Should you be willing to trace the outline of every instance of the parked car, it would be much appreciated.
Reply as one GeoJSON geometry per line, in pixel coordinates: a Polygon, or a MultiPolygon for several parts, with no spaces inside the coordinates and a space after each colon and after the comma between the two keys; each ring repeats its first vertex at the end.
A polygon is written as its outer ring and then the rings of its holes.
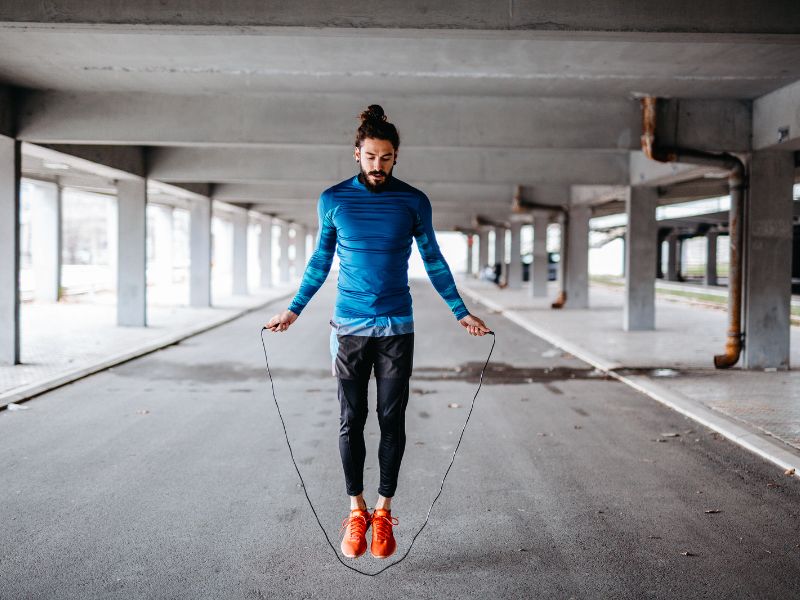
{"type": "MultiPolygon", "coordinates": [[[[557,280],[558,264],[560,260],[560,253],[556,252],[548,252],[548,280],[553,281],[557,280]]],[[[523,277],[523,281],[530,281],[530,268],[533,258],[532,252],[522,256],[523,277]]]]}

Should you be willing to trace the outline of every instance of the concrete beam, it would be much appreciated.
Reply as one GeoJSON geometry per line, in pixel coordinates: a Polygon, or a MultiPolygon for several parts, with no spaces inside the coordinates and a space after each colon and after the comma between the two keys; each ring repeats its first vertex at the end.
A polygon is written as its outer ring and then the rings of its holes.
{"type": "Polygon", "coordinates": [[[658,145],[664,147],[678,147],[715,152],[746,152],[752,149],[752,102],[747,100],[702,99],[664,99],[659,102],[657,110],[656,139],[658,145]]]}
{"type": "Polygon", "coordinates": [[[800,150],[800,91],[800,80],[761,97],[754,101],[753,116],[753,149],[758,150],[769,149],[800,150]]]}
{"type": "Polygon", "coordinates": [[[198,0],[177,0],[166,5],[158,0],[109,5],[65,0],[52,0],[46,4],[17,1],[0,4],[0,21],[16,23],[69,24],[109,24],[147,26],[217,26],[238,27],[277,27],[423,29],[509,30],[565,32],[570,31],[725,33],[792,34],[797,32],[798,16],[796,3],[791,0],[777,0],[767,3],[753,3],[746,0],[714,0],[704,3],[681,0],[665,5],[642,4],[636,0],[609,0],[587,11],[585,3],[575,0],[539,0],[535,2],[510,4],[505,0],[457,0],[445,4],[431,0],[415,2],[414,11],[392,2],[379,2],[368,12],[358,0],[348,0],[332,3],[316,0],[305,4],[303,10],[276,1],[236,0],[226,2],[224,15],[212,4],[198,0]]]}
{"type": "Polygon", "coordinates": [[[135,147],[115,146],[49,145],[42,145],[23,143],[23,153],[27,156],[32,156],[45,160],[64,163],[77,170],[114,180],[130,179],[135,181],[145,176],[146,172],[143,148],[135,147]]]}
{"type": "MultiPolygon", "coordinates": [[[[576,150],[548,150],[457,148],[438,149],[434,152],[423,148],[400,148],[395,176],[413,184],[433,182],[456,183],[484,183],[533,185],[545,183],[586,183],[621,185],[629,183],[627,152],[599,152],[576,150]]],[[[149,156],[150,176],[161,181],[172,182],[208,181],[250,183],[303,179],[308,175],[309,165],[314,165],[314,176],[326,181],[337,182],[354,175],[353,160],[349,148],[287,146],[262,148],[191,148],[175,147],[153,148],[149,156]]]]}
{"type": "Polygon", "coordinates": [[[642,151],[634,151],[629,154],[630,186],[667,186],[690,181],[705,177],[708,174],[724,174],[724,171],[707,167],[674,162],[664,163],[647,158],[642,151]]]}
{"type": "Polygon", "coordinates": [[[0,135],[14,138],[16,134],[16,109],[17,105],[15,89],[7,86],[0,86],[0,135]]]}
{"type": "MultiPolygon", "coordinates": [[[[119,144],[156,146],[205,145],[329,145],[339,148],[349,146],[358,124],[354,118],[364,107],[364,96],[360,94],[325,94],[269,93],[257,96],[235,95],[216,96],[204,95],[187,96],[146,93],[80,93],[30,91],[21,99],[19,139],[36,143],[119,144]]],[[[641,120],[639,103],[626,98],[580,97],[452,96],[445,103],[437,95],[388,98],[380,102],[400,131],[403,147],[492,147],[632,150],[639,147],[641,120]],[[481,123],[480,127],[465,127],[464,123],[481,123]]]]}
{"type": "Polygon", "coordinates": [[[121,326],[134,326],[143,327],[147,325],[146,281],[146,221],[147,187],[145,179],[125,179],[117,182],[118,226],[117,283],[117,324],[121,326]]]}
{"type": "Polygon", "coordinates": [[[13,138],[0,136],[0,364],[14,365],[20,363],[20,306],[19,283],[20,261],[20,185],[22,156],[20,143],[13,138]]]}

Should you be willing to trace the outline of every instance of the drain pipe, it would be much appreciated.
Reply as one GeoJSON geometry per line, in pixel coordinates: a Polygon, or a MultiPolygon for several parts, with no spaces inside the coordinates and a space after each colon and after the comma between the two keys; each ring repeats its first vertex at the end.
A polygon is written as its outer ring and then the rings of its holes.
{"type": "Polygon", "coordinates": [[[648,158],[662,162],[672,162],[677,161],[693,164],[713,166],[729,170],[728,181],[731,199],[729,217],[730,261],[728,293],[728,307],[729,323],[724,354],[714,356],[715,368],[730,368],[738,362],[743,345],[744,335],[741,324],[743,265],[743,220],[745,205],[745,164],[737,157],[728,153],[719,154],[677,147],[665,148],[657,146],[655,136],[656,131],[657,97],[643,97],[641,101],[643,124],[643,133],[641,138],[642,150],[648,158]]]}
{"type": "Polygon", "coordinates": [[[516,186],[514,195],[512,201],[511,211],[514,213],[523,213],[534,209],[560,213],[563,215],[561,236],[562,236],[562,250],[560,254],[560,267],[562,275],[560,283],[560,290],[555,300],[551,304],[551,308],[555,309],[559,309],[563,308],[567,300],[567,295],[565,281],[566,259],[568,244],[569,209],[565,206],[549,205],[526,201],[522,200],[521,190],[521,186],[516,186]]]}

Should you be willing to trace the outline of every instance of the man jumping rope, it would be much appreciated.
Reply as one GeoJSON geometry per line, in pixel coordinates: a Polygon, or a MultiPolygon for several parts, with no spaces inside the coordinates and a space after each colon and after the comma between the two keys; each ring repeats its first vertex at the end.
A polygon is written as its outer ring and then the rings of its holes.
{"type": "Polygon", "coordinates": [[[405,412],[409,395],[409,379],[412,373],[414,334],[412,300],[408,284],[408,261],[411,251],[411,237],[415,238],[429,278],[460,324],[473,336],[482,336],[491,331],[481,319],[470,314],[458,293],[451,271],[440,251],[433,231],[431,203],[425,194],[391,175],[398,155],[399,135],[379,105],[371,105],[361,115],[361,123],[356,134],[354,156],[361,173],[323,191],[318,202],[319,231],[317,244],[305,270],[299,290],[286,311],[272,317],[266,327],[274,332],[286,331],[328,277],[335,250],[340,260],[338,291],[331,331],[332,370],[337,377],[340,408],[339,445],[347,492],[350,497],[350,513],[343,523],[342,554],[355,559],[367,551],[366,531],[372,526],[371,555],[388,559],[396,550],[391,509],[405,444],[405,412]],[[374,513],[370,514],[363,496],[363,472],[366,452],[363,431],[368,412],[367,399],[369,377],[374,366],[377,388],[377,410],[381,435],[379,447],[380,481],[374,513]]]}

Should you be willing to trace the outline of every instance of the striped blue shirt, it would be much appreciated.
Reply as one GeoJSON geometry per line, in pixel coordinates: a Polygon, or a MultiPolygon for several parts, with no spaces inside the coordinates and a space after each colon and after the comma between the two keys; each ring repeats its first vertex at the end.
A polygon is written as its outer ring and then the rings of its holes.
{"type": "Polygon", "coordinates": [[[460,320],[470,314],[457,290],[451,271],[438,246],[432,224],[431,202],[423,192],[391,176],[381,192],[372,192],[355,176],[323,191],[318,202],[319,232],[315,249],[308,262],[298,291],[288,308],[298,316],[327,278],[335,251],[340,259],[337,296],[332,323],[339,334],[374,336],[396,335],[413,332],[412,300],[408,283],[408,261],[413,237],[416,241],[429,278],[456,318],[460,320]]]}

